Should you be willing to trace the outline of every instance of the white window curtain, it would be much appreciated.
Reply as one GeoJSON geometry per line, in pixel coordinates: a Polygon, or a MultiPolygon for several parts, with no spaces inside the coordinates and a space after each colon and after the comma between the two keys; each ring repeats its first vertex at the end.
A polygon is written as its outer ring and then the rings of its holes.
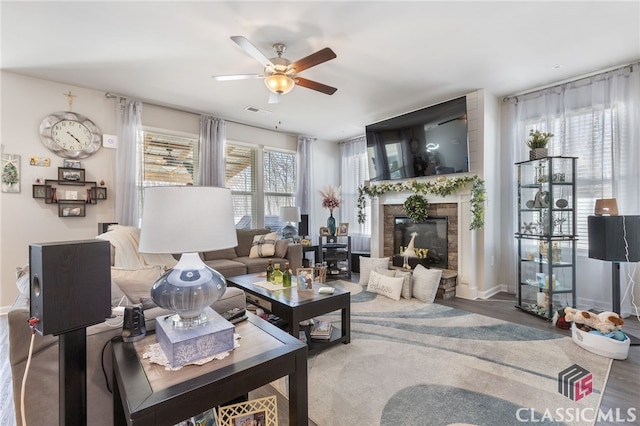
{"type": "MultiPolygon", "coordinates": [[[[357,205],[358,189],[369,178],[368,173],[365,135],[339,143],[340,145],[341,167],[341,195],[342,199],[341,212],[341,219],[349,224],[349,234],[352,238],[352,251],[357,252],[370,252],[371,238],[371,227],[369,222],[362,224],[358,223],[358,210],[357,205]]],[[[371,215],[367,214],[367,219],[371,215]]]]}
{"type": "Polygon", "coordinates": [[[137,167],[140,157],[138,140],[142,131],[142,124],[141,117],[143,105],[141,101],[125,99],[118,97],[116,101],[117,133],[119,143],[116,154],[116,165],[115,218],[117,223],[128,226],[140,226],[141,195],[138,183],[142,181],[139,175],[141,168],[137,167]]]}
{"type": "Polygon", "coordinates": [[[313,165],[313,138],[306,136],[298,136],[296,160],[296,193],[295,198],[296,206],[300,208],[300,213],[309,215],[308,220],[308,226],[311,240],[315,241],[316,236],[313,230],[317,229],[312,212],[313,203],[312,202],[312,193],[314,189],[313,175],[312,171],[313,165]]]}
{"type": "Polygon", "coordinates": [[[200,127],[198,181],[198,186],[208,186],[225,187],[225,155],[226,133],[226,122],[221,119],[206,115],[201,115],[200,122],[200,127]]]}
{"type": "MultiPolygon", "coordinates": [[[[514,163],[528,159],[528,149],[524,142],[528,137],[529,130],[536,129],[554,134],[548,147],[550,156],[577,156],[577,227],[579,232],[576,290],[578,308],[585,309],[612,310],[611,263],[588,258],[587,216],[593,214],[596,198],[616,198],[621,215],[640,215],[640,128],[640,76],[637,63],[622,68],[572,82],[512,98],[506,103],[503,117],[510,121],[504,133],[514,139],[509,146],[508,164],[504,164],[506,182],[516,182],[514,163]]],[[[636,264],[621,263],[622,314],[627,317],[632,312],[630,284],[638,277],[632,279],[636,264]]],[[[509,229],[516,230],[515,195],[512,191],[505,201],[505,207],[513,212],[509,229]]],[[[511,264],[515,265],[515,239],[505,233],[505,246],[510,246],[511,264]]]]}

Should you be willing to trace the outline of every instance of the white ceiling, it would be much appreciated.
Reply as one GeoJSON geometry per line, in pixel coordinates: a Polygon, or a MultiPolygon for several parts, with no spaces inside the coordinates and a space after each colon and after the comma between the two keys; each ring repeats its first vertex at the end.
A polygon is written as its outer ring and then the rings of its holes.
{"type": "Polygon", "coordinates": [[[274,2],[216,1],[175,2],[159,1],[61,2],[1,1],[1,69],[41,78],[119,94],[162,105],[206,113],[237,122],[335,141],[363,134],[367,124],[481,89],[498,96],[509,95],[640,60],[640,1],[511,1],[424,1],[402,2],[360,1],[339,2],[321,1],[274,2]],[[262,73],[261,65],[229,39],[235,35],[243,35],[270,58],[272,43],[281,42],[288,46],[284,56],[295,61],[327,46],[337,54],[337,58],[302,72],[300,76],[339,88],[332,97],[300,86],[281,98],[280,104],[268,104],[268,91],[261,80],[213,81],[213,75],[262,73]],[[272,112],[267,116],[244,111],[249,106],[272,112]]]}

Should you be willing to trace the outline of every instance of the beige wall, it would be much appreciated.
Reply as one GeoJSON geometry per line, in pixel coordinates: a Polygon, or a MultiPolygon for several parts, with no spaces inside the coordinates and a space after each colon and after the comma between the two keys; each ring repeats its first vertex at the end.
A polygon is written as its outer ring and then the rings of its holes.
{"type": "MultiPolygon", "coordinates": [[[[58,167],[62,166],[63,159],[50,152],[40,141],[39,126],[44,117],[54,112],[68,110],[67,98],[63,94],[71,91],[75,96],[72,110],[91,118],[104,134],[116,134],[115,100],[106,98],[103,91],[91,90],[70,85],[36,79],[3,71],[0,75],[1,100],[0,107],[0,134],[3,152],[21,156],[21,191],[17,193],[0,193],[0,313],[7,311],[17,295],[15,283],[15,268],[27,264],[29,243],[92,239],[97,235],[99,222],[114,222],[115,150],[103,148],[91,157],[80,161],[86,170],[86,180],[105,180],[108,191],[108,200],[86,207],[86,218],[58,218],[57,205],[46,205],[43,200],[32,198],[32,184],[35,178],[56,179],[58,167]],[[29,166],[29,157],[47,157],[51,159],[51,167],[29,166]]],[[[143,108],[143,126],[197,135],[199,131],[199,115],[146,104],[143,108]]],[[[229,139],[259,144],[283,149],[296,150],[297,136],[228,122],[227,135],[229,139]]],[[[314,154],[324,167],[313,168],[315,182],[338,184],[339,176],[337,172],[339,165],[337,144],[318,141],[314,145],[314,154]]],[[[320,217],[324,217],[324,210],[318,205],[314,210],[320,217]]]]}

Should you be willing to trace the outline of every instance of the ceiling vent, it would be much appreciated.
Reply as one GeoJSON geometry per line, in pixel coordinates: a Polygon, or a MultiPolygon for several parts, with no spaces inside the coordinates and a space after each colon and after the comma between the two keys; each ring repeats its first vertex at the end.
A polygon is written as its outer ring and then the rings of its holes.
{"type": "Polygon", "coordinates": [[[251,106],[247,106],[245,109],[245,110],[250,112],[259,114],[267,116],[272,114],[272,112],[267,110],[266,110],[251,106]]]}

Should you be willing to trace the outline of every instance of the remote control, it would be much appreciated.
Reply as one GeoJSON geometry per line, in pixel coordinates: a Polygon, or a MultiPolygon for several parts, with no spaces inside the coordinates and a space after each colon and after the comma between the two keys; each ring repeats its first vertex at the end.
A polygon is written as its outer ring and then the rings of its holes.
{"type": "Polygon", "coordinates": [[[227,320],[230,321],[236,318],[241,317],[245,314],[245,309],[238,308],[234,308],[232,309],[227,311],[221,314],[222,317],[227,320]]]}

